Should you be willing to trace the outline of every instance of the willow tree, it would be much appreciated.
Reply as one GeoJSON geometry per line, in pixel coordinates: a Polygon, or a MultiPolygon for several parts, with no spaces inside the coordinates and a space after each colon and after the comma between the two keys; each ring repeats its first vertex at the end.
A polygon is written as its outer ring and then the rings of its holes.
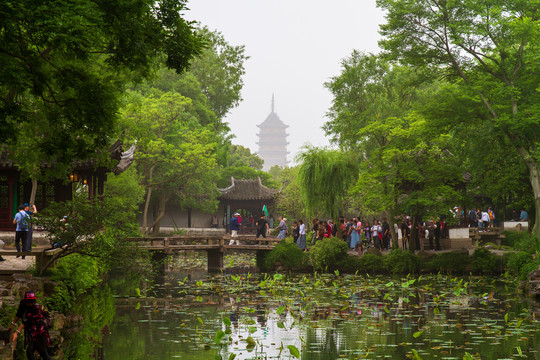
{"type": "Polygon", "coordinates": [[[357,163],[351,155],[337,150],[332,150],[323,148],[307,147],[297,158],[301,164],[298,173],[302,197],[308,213],[312,214],[322,211],[334,218],[343,210],[343,204],[347,188],[352,185],[357,178],[358,174],[358,168],[357,163]]]}

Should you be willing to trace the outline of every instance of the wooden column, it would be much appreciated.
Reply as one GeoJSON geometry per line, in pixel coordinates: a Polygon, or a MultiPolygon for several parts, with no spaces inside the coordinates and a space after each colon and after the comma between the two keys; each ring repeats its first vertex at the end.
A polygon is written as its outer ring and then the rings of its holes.
{"type": "Polygon", "coordinates": [[[223,251],[218,249],[214,250],[207,250],[208,262],[208,273],[212,273],[221,272],[223,269],[223,251]]]}

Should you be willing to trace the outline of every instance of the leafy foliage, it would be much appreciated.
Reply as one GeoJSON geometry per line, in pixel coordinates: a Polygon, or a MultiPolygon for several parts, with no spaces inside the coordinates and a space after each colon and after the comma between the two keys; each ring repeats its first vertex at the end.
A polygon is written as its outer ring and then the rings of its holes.
{"type": "Polygon", "coordinates": [[[48,232],[47,236],[51,245],[60,248],[60,252],[55,255],[49,264],[65,256],[76,253],[100,259],[106,264],[110,261],[119,261],[123,256],[130,257],[134,255],[130,246],[120,240],[127,236],[138,234],[138,226],[135,219],[136,214],[119,207],[122,203],[116,200],[111,200],[108,196],[101,199],[89,200],[85,191],[76,191],[72,200],[59,203],[53,203],[41,212],[37,222],[39,226],[48,232]]]}
{"type": "Polygon", "coordinates": [[[167,65],[180,73],[186,68],[193,56],[201,52],[203,41],[189,22],[185,21],[181,14],[185,9],[185,1],[133,1],[113,2],[84,0],[75,2],[62,0],[44,2],[26,1],[4,2],[0,6],[1,29],[0,34],[0,95],[3,100],[0,106],[0,142],[14,144],[35,124],[40,124],[32,145],[46,159],[69,165],[74,158],[84,158],[95,155],[95,151],[108,145],[110,136],[115,133],[115,121],[124,84],[130,79],[149,76],[161,56],[167,65]]]}
{"type": "Polygon", "coordinates": [[[335,270],[340,262],[347,256],[348,248],[347,244],[341,239],[333,237],[331,238],[325,238],[321,241],[318,241],[310,250],[310,259],[314,269],[322,271],[331,271],[335,270]]]}
{"type": "Polygon", "coordinates": [[[471,259],[468,253],[460,251],[458,252],[448,252],[444,253],[436,254],[430,259],[426,265],[426,268],[430,271],[435,273],[439,272],[443,273],[456,274],[466,274],[470,272],[471,259]]]}
{"type": "MultiPolygon", "coordinates": [[[[534,196],[537,224],[540,218],[540,170],[538,165],[540,136],[538,77],[540,62],[538,58],[540,27],[537,2],[515,0],[505,1],[492,0],[480,2],[469,0],[445,2],[434,0],[408,1],[393,0],[378,0],[377,4],[387,12],[387,23],[381,26],[381,32],[384,37],[380,44],[390,57],[419,69],[428,68],[435,73],[442,73],[457,86],[459,96],[471,103],[481,104],[481,110],[475,107],[475,111],[465,108],[467,123],[473,123],[476,129],[490,134],[491,142],[500,137],[504,137],[527,168],[534,196]]],[[[442,117],[451,126],[459,130],[465,118],[459,116],[453,110],[442,117]]],[[[540,226],[536,226],[536,237],[540,239],[540,226]]]]}
{"type": "Polygon", "coordinates": [[[357,164],[352,157],[339,151],[326,149],[320,149],[312,147],[308,147],[297,157],[301,164],[299,168],[298,177],[301,188],[303,201],[309,214],[313,214],[321,210],[335,219],[343,210],[343,206],[345,191],[357,177],[357,164]]]}
{"type": "Polygon", "coordinates": [[[385,267],[388,271],[392,273],[405,274],[411,274],[418,273],[422,267],[423,263],[421,259],[411,251],[404,251],[400,249],[394,249],[391,253],[385,256],[383,262],[385,267]]]}
{"type": "Polygon", "coordinates": [[[248,166],[256,170],[261,170],[263,166],[263,160],[255,153],[251,153],[250,149],[240,145],[231,145],[229,149],[228,166],[237,167],[248,166]]]}
{"type": "Polygon", "coordinates": [[[385,271],[384,260],[383,262],[383,257],[369,253],[365,253],[360,259],[360,264],[362,271],[370,273],[380,273],[385,271]]]}
{"type": "Polygon", "coordinates": [[[213,174],[217,165],[215,151],[215,133],[210,126],[204,127],[186,109],[190,107],[191,101],[177,93],[159,93],[155,96],[144,97],[134,94],[131,102],[124,107],[122,119],[127,138],[133,141],[138,140],[138,150],[136,154],[136,165],[142,182],[146,188],[146,199],[143,216],[143,231],[149,232],[151,228],[158,232],[160,221],[165,213],[165,206],[169,200],[174,200],[182,206],[211,209],[216,205],[217,190],[213,181],[213,174]],[[153,223],[147,226],[150,205],[154,191],[158,199],[153,223]]]}
{"type": "Polygon", "coordinates": [[[487,274],[493,274],[497,272],[500,267],[500,257],[494,255],[488,250],[479,246],[474,252],[472,256],[472,265],[474,273],[487,274]]]}
{"type": "Polygon", "coordinates": [[[540,264],[540,260],[530,253],[523,251],[515,253],[509,253],[505,254],[504,258],[504,262],[509,273],[517,277],[522,280],[525,280],[527,275],[533,271],[537,269],[540,264]]]}
{"type": "MultiPolygon", "coordinates": [[[[298,175],[299,171],[299,167],[283,168],[275,179],[281,186],[280,192],[275,200],[275,206],[276,212],[289,219],[307,219],[308,215],[302,194],[302,188],[301,188],[298,175]]],[[[315,214],[319,216],[324,214],[315,214]]]]}
{"type": "Polygon", "coordinates": [[[268,270],[275,270],[278,264],[282,267],[287,270],[298,270],[305,266],[307,262],[307,257],[305,254],[296,244],[285,241],[282,241],[266,256],[265,261],[265,268],[268,270]]]}

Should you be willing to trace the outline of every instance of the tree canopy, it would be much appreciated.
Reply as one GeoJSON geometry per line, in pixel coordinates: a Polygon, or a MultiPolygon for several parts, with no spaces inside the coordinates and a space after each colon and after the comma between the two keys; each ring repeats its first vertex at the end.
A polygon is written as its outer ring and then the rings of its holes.
{"type": "Polygon", "coordinates": [[[180,72],[184,71],[193,57],[201,52],[204,42],[201,36],[197,35],[191,23],[184,20],[181,14],[185,9],[185,1],[91,1],[87,0],[75,1],[60,0],[44,2],[28,0],[2,2],[0,6],[0,143],[17,144],[23,134],[21,124],[39,121],[39,131],[32,146],[41,150],[46,159],[69,163],[75,158],[84,158],[110,143],[109,135],[114,134],[120,97],[126,81],[149,76],[160,61],[164,61],[168,67],[180,72]]]}
{"type": "Polygon", "coordinates": [[[354,181],[358,175],[357,164],[352,156],[336,150],[323,149],[308,147],[297,157],[301,163],[298,173],[302,196],[307,212],[311,215],[321,211],[336,219],[343,209],[343,202],[346,190],[354,181]]]}
{"type": "MultiPolygon", "coordinates": [[[[465,0],[453,1],[431,0],[378,0],[377,4],[386,11],[387,23],[381,26],[381,33],[384,37],[380,44],[390,57],[417,68],[428,68],[435,72],[441,72],[460,86],[460,91],[473,102],[482,104],[483,112],[476,114],[470,114],[467,118],[453,119],[459,121],[474,121],[507,138],[528,169],[530,182],[534,195],[537,225],[540,217],[540,171],[538,163],[540,159],[538,147],[540,140],[540,93],[538,89],[540,66],[540,9],[538,1],[507,0],[465,0]]],[[[540,227],[536,226],[538,238],[540,227]]]]}

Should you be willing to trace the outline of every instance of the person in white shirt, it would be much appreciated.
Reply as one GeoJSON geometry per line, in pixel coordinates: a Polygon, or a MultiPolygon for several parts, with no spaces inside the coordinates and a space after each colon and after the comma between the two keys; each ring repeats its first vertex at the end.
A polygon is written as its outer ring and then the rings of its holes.
{"type": "Polygon", "coordinates": [[[373,242],[375,247],[378,249],[380,249],[380,242],[379,233],[382,233],[382,229],[378,222],[378,220],[374,220],[374,224],[371,228],[373,242]]]}
{"type": "Polygon", "coordinates": [[[305,224],[304,224],[302,219],[300,219],[299,221],[298,219],[299,229],[299,236],[297,241],[297,245],[301,248],[299,249],[305,250],[306,248],[306,237],[305,224]]]}
{"type": "Polygon", "coordinates": [[[483,228],[487,229],[489,225],[490,219],[490,217],[487,211],[483,211],[481,217],[483,224],[483,228]]]}

